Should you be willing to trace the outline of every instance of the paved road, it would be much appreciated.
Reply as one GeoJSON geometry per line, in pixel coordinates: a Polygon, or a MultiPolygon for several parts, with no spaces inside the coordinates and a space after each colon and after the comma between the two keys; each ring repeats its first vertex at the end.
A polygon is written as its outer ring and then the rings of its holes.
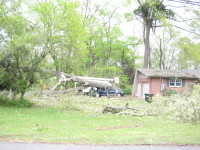
{"type": "Polygon", "coordinates": [[[160,146],[156,145],[152,146],[148,145],[110,145],[103,145],[99,146],[91,145],[81,145],[63,144],[50,144],[32,143],[14,143],[4,142],[0,142],[0,150],[200,150],[200,146],[160,146]]]}

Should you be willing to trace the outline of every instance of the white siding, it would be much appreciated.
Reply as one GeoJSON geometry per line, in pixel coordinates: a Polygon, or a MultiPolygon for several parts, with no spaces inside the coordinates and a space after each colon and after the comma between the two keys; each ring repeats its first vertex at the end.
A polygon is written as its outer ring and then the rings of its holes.
{"type": "Polygon", "coordinates": [[[145,98],[145,93],[149,93],[149,83],[138,83],[138,86],[136,96],[138,97],[145,98]]]}
{"type": "Polygon", "coordinates": [[[145,98],[145,93],[149,93],[149,83],[143,83],[143,93],[142,97],[145,98]]]}

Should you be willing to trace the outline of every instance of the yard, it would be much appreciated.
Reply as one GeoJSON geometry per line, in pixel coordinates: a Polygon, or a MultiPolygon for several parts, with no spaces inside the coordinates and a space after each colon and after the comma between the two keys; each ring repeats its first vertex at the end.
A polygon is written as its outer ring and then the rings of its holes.
{"type": "Polygon", "coordinates": [[[120,98],[93,98],[81,96],[72,96],[66,95],[58,96],[58,95],[50,98],[41,100],[38,98],[34,99],[35,106],[31,108],[18,108],[0,107],[0,141],[29,142],[65,143],[94,144],[181,144],[200,144],[200,124],[183,123],[168,119],[164,116],[156,115],[158,116],[145,116],[141,117],[129,115],[122,115],[102,113],[103,108],[107,105],[112,106],[123,106],[128,102],[131,107],[139,108],[143,110],[154,110],[154,105],[141,100],[135,100],[130,97],[120,98]]]}

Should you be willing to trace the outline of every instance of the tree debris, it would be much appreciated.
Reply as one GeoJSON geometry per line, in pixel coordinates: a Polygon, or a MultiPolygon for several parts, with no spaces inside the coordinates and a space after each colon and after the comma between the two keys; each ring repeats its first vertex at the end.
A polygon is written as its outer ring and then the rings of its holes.
{"type": "Polygon", "coordinates": [[[127,109],[127,107],[129,104],[128,102],[125,106],[121,107],[120,107],[106,106],[103,111],[103,113],[114,113],[112,114],[118,113],[122,111],[127,109]]]}
{"type": "Polygon", "coordinates": [[[122,107],[106,106],[105,107],[102,112],[103,113],[109,113],[121,115],[129,115],[141,117],[144,116],[155,116],[158,114],[155,114],[148,110],[144,110],[130,107],[128,107],[129,103],[126,104],[126,105],[122,107]],[[124,112],[124,110],[130,110],[132,111],[128,111],[124,112]]]}

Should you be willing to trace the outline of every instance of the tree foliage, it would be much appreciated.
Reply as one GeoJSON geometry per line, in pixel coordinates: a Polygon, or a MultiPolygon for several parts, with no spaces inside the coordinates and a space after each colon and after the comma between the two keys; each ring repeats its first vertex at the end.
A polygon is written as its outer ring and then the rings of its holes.
{"type": "Polygon", "coordinates": [[[0,69],[2,74],[0,81],[1,90],[2,89],[12,90],[14,93],[14,97],[17,93],[21,93],[21,96],[23,96],[27,88],[28,88],[35,82],[35,78],[38,66],[45,54],[39,53],[35,50],[36,45],[34,42],[36,37],[35,37],[32,29],[30,25],[28,20],[27,20],[17,11],[20,7],[20,2],[14,2],[9,6],[4,0],[1,4],[1,17],[2,24],[1,25],[1,50],[0,69]]]}
{"type": "Polygon", "coordinates": [[[185,93],[181,95],[182,94],[174,94],[170,96],[162,97],[157,97],[156,102],[155,102],[157,105],[158,106],[157,111],[161,111],[159,113],[167,115],[170,118],[175,120],[179,120],[185,122],[193,122],[200,123],[200,108],[199,110],[200,102],[200,87],[199,85],[195,85],[192,90],[185,93]]]}
{"type": "Polygon", "coordinates": [[[83,18],[77,11],[78,4],[74,2],[67,2],[63,0],[55,0],[57,1],[44,2],[42,1],[32,5],[31,9],[33,13],[36,17],[35,25],[40,31],[41,36],[40,37],[44,44],[44,48],[48,49],[50,56],[53,61],[52,65],[55,66],[57,71],[60,70],[71,72],[79,73],[84,70],[85,67],[83,62],[85,61],[87,51],[85,43],[87,39],[87,35],[86,30],[82,22],[83,18]]]}
{"type": "Polygon", "coordinates": [[[87,42],[87,48],[89,52],[87,66],[87,71],[90,76],[102,76],[109,77],[120,76],[123,81],[125,73],[126,83],[128,80],[132,74],[132,73],[135,68],[135,61],[137,58],[137,56],[133,50],[133,49],[137,44],[137,37],[129,38],[122,38],[124,36],[119,26],[120,22],[120,18],[117,12],[117,8],[111,7],[107,4],[102,6],[98,5],[92,5],[90,0],[90,7],[86,10],[91,10],[86,13],[85,21],[87,24],[89,35],[89,39],[87,42]],[[96,9],[91,9],[93,7],[96,9]]]}
{"type": "Polygon", "coordinates": [[[1,48],[0,55],[0,89],[10,90],[14,93],[14,97],[19,94],[23,97],[27,89],[29,88],[41,78],[41,67],[77,75],[85,75],[107,77],[121,76],[124,85],[128,83],[128,79],[131,75],[135,67],[135,61],[137,57],[133,50],[136,45],[137,38],[133,37],[134,38],[120,40],[123,36],[121,29],[119,27],[120,20],[115,8],[110,9],[108,5],[100,6],[89,0],[85,4],[81,5],[78,2],[61,0],[49,1],[40,0],[28,3],[20,0],[14,1],[2,1],[0,5],[0,22],[1,20],[0,31],[1,48]]]}
{"type": "Polygon", "coordinates": [[[179,58],[180,56],[179,63],[181,65],[179,65],[181,69],[196,69],[200,68],[200,43],[198,42],[194,42],[190,39],[186,37],[180,39],[179,40],[176,44],[176,46],[180,49],[179,58]]]}
{"type": "MultiPolygon", "coordinates": [[[[116,6],[112,6],[108,3],[98,4],[91,0],[83,1],[58,0],[50,1],[46,0],[30,1],[15,0],[9,1],[0,1],[0,90],[11,90],[15,95],[19,94],[23,97],[27,89],[28,89],[41,78],[42,68],[66,72],[71,74],[113,78],[119,76],[122,81],[120,87],[131,87],[127,85],[132,84],[131,75],[140,65],[137,60],[140,58],[136,52],[140,37],[131,36],[133,37],[124,36],[120,24],[123,19],[116,6]]],[[[190,22],[191,31],[197,33],[193,39],[189,38],[181,38],[178,41],[172,42],[172,38],[179,38],[176,36],[159,36],[158,45],[152,44],[153,49],[151,52],[150,43],[150,36],[153,29],[154,33],[156,28],[167,24],[166,20],[174,16],[174,12],[166,7],[163,3],[163,0],[136,0],[139,5],[133,12],[126,15],[129,19],[133,20],[135,15],[143,22],[143,39],[145,48],[144,63],[145,68],[155,67],[166,68],[199,68],[199,44],[198,40],[199,26],[199,10],[192,10],[197,19],[190,22]],[[174,54],[173,57],[169,54],[174,54]]]]}
{"type": "Polygon", "coordinates": [[[194,19],[191,19],[190,24],[190,31],[193,31],[189,34],[191,35],[186,37],[181,37],[175,45],[177,47],[180,49],[179,60],[180,68],[187,69],[200,69],[200,44],[199,40],[200,36],[200,25],[199,21],[200,17],[200,11],[196,9],[193,9],[189,11],[194,15],[194,19]]]}

